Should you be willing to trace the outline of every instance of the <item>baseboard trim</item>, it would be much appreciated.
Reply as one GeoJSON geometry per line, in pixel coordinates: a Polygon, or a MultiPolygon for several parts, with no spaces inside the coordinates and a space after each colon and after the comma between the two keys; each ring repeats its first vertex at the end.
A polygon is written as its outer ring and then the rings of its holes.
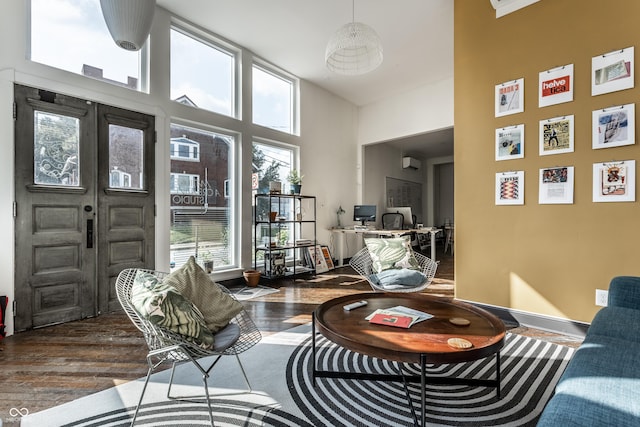
{"type": "Polygon", "coordinates": [[[554,317],[497,306],[470,301],[464,301],[484,309],[495,315],[509,326],[515,326],[520,325],[571,336],[582,338],[585,336],[590,324],[573,320],[554,317]]]}

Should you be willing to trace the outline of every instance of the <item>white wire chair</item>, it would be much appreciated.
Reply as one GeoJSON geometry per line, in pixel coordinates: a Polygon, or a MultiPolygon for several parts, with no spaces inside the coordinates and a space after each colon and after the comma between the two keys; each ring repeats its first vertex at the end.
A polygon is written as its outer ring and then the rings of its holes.
{"type": "Polygon", "coordinates": [[[425,277],[425,281],[421,284],[417,286],[399,286],[391,289],[380,286],[373,281],[371,276],[375,273],[372,267],[372,260],[368,248],[364,247],[351,258],[349,264],[355,271],[366,279],[374,291],[395,292],[418,292],[428,287],[432,281],[436,273],[438,263],[417,252],[413,252],[418,263],[421,271],[425,277]]]}
{"type": "MultiPolygon", "coordinates": [[[[115,285],[118,299],[124,310],[133,323],[143,334],[149,349],[147,356],[148,371],[138,404],[131,422],[131,427],[135,423],[150,377],[154,370],[167,361],[172,363],[170,379],[166,398],[177,400],[186,400],[205,397],[207,403],[211,425],[214,426],[213,412],[207,382],[211,371],[223,355],[235,355],[250,393],[251,387],[243,366],[238,355],[254,346],[261,340],[261,333],[245,309],[235,316],[226,327],[214,334],[215,340],[213,349],[206,349],[186,340],[184,336],[154,324],[139,315],[132,303],[132,289],[137,272],[146,272],[154,275],[161,280],[168,274],[151,270],[139,269],[125,269],[118,276],[115,285]],[[171,396],[171,387],[173,383],[176,365],[182,362],[191,362],[202,374],[205,392],[205,396],[171,396]],[[214,359],[202,359],[213,355],[214,359]]],[[[222,291],[235,298],[226,287],[216,283],[222,291]]]]}

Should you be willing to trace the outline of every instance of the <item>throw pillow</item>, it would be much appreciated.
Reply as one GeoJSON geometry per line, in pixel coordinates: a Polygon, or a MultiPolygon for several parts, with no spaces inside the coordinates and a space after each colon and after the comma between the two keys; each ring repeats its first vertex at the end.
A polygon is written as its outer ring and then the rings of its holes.
{"type": "Polygon", "coordinates": [[[365,238],[365,243],[372,261],[372,268],[375,273],[390,269],[407,268],[417,270],[421,269],[419,264],[413,253],[409,239],[404,237],[397,238],[365,238]]]}
{"type": "Polygon", "coordinates": [[[426,277],[422,272],[411,269],[389,269],[376,274],[372,274],[368,277],[374,284],[381,288],[389,290],[398,289],[406,289],[421,286],[426,281],[426,277]]]}
{"type": "Polygon", "coordinates": [[[184,265],[165,278],[164,282],[176,288],[184,297],[188,299],[199,309],[203,316],[207,327],[214,333],[226,326],[232,318],[236,316],[243,308],[242,304],[220,289],[218,285],[210,279],[206,272],[200,267],[192,256],[184,265]]]}
{"type": "Polygon", "coordinates": [[[132,288],[132,303],[140,315],[154,324],[163,327],[183,336],[188,340],[206,349],[213,348],[214,340],[213,334],[206,326],[202,315],[194,305],[180,294],[174,287],[160,281],[155,275],[140,271],[136,274],[132,288]]]}

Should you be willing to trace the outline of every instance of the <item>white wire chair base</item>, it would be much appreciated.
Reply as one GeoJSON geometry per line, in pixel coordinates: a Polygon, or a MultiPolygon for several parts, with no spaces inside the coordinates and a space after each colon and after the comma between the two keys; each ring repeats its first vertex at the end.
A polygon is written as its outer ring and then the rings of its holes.
{"type": "MultiPolygon", "coordinates": [[[[251,386],[244,368],[238,355],[252,347],[260,341],[262,337],[259,330],[249,315],[244,309],[230,321],[229,325],[214,335],[225,336],[215,343],[213,349],[204,349],[197,345],[186,340],[183,336],[153,324],[139,315],[131,302],[131,293],[136,274],[140,271],[150,273],[162,280],[166,277],[167,273],[141,269],[126,269],[121,272],[116,281],[116,293],[123,308],[132,322],[143,334],[149,349],[147,356],[148,370],[140,398],[130,425],[134,425],[147,388],[150,377],[155,370],[165,362],[173,362],[167,395],[168,399],[183,400],[205,398],[208,408],[211,425],[215,427],[208,385],[208,381],[211,371],[223,355],[234,355],[239,365],[250,393],[251,386]],[[205,392],[203,396],[174,397],[170,396],[176,365],[183,362],[189,362],[196,366],[202,375],[205,392]],[[215,357],[211,364],[206,367],[202,364],[200,359],[207,358],[211,356],[215,357]]],[[[226,287],[216,284],[223,291],[235,299],[226,287]]]]}
{"type": "Polygon", "coordinates": [[[426,288],[431,284],[436,272],[438,264],[429,258],[417,252],[413,252],[421,271],[425,277],[425,281],[421,284],[417,286],[405,286],[389,289],[382,287],[377,284],[371,279],[371,275],[374,274],[371,257],[368,248],[364,247],[351,258],[349,265],[368,282],[374,291],[393,292],[417,292],[426,288]]]}

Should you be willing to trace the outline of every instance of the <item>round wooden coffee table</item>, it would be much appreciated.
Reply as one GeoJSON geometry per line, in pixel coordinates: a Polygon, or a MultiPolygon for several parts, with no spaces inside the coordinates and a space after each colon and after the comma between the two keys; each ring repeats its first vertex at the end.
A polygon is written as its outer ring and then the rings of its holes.
{"type": "MultiPolygon", "coordinates": [[[[502,321],[487,311],[469,304],[449,298],[442,298],[416,293],[403,294],[395,293],[362,293],[332,299],[320,305],[314,312],[312,329],[313,351],[313,382],[318,377],[410,382],[420,382],[422,386],[422,419],[420,425],[425,425],[425,387],[428,382],[432,384],[460,384],[495,387],[500,396],[500,349],[504,346],[505,327],[502,321]],[[351,372],[316,370],[316,330],[329,340],[345,348],[369,356],[406,363],[417,363],[420,367],[421,375],[415,376],[351,372]],[[466,362],[496,355],[496,380],[461,378],[426,377],[425,370],[426,364],[442,364],[466,362]],[[377,309],[388,309],[397,306],[402,306],[428,313],[434,317],[404,328],[371,323],[365,318],[377,309]],[[450,338],[461,338],[472,345],[468,348],[457,348],[449,344],[450,338]],[[358,301],[367,301],[367,305],[350,311],[343,310],[343,306],[358,301]],[[454,319],[465,319],[469,324],[462,325],[454,323],[468,323],[454,319]]],[[[418,422],[411,403],[412,413],[418,422]]]]}

